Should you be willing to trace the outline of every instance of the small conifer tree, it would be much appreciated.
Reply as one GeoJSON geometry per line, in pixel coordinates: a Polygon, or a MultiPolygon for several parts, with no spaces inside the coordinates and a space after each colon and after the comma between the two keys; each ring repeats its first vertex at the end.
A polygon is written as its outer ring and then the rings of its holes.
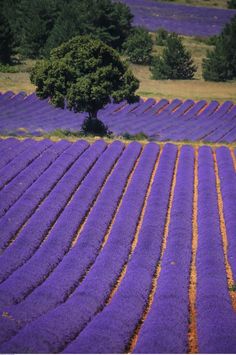
{"type": "Polygon", "coordinates": [[[152,64],[150,68],[152,75],[154,79],[178,79],[187,80],[193,78],[196,71],[196,67],[193,63],[190,52],[186,50],[182,43],[181,38],[177,34],[173,33],[168,36],[166,41],[166,45],[163,51],[162,56],[154,57],[152,64]]]}
{"type": "Polygon", "coordinates": [[[222,81],[231,80],[236,78],[236,16],[234,16],[230,23],[226,24],[222,32],[218,38],[217,37],[216,44],[214,50],[207,52],[207,57],[203,59],[203,76],[205,80],[210,81],[222,81]]]}

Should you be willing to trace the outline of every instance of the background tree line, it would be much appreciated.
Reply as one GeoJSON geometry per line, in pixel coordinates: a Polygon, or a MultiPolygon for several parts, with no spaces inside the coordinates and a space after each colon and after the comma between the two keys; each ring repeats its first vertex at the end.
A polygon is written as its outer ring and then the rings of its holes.
{"type": "Polygon", "coordinates": [[[28,58],[33,58],[47,57],[52,49],[78,35],[84,35],[89,34],[116,49],[120,49],[124,41],[127,37],[131,28],[131,22],[133,17],[129,9],[126,5],[119,3],[114,3],[109,0],[9,0],[1,0],[1,14],[0,29],[5,31],[5,38],[12,39],[9,43],[9,51],[16,49],[18,53],[28,58]]]}
{"type": "MultiPolygon", "coordinates": [[[[182,44],[181,37],[175,34],[169,34],[164,30],[158,30],[155,44],[164,46],[163,54],[158,56],[152,56],[153,41],[150,34],[143,28],[132,28],[132,21],[133,17],[128,6],[124,4],[107,0],[0,0],[0,63],[5,64],[10,63],[13,54],[17,53],[24,57],[33,59],[48,58],[52,49],[78,35],[90,35],[95,39],[99,39],[104,43],[119,51],[132,63],[150,65],[153,79],[192,79],[196,71],[191,55],[182,44]]],[[[216,81],[232,80],[236,78],[236,18],[232,18],[231,23],[227,24],[220,35],[214,38],[215,49],[208,52],[207,56],[203,62],[203,76],[205,80],[216,81]]]]}

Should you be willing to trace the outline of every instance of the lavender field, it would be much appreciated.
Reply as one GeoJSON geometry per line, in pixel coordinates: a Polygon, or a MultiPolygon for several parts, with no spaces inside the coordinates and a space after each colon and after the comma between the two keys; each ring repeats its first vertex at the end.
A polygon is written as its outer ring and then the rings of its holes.
{"type": "Polygon", "coordinates": [[[189,6],[178,4],[165,3],[152,0],[123,0],[121,1],[129,6],[134,16],[134,20],[133,24],[136,26],[142,26],[153,32],[160,28],[163,28],[171,32],[175,32],[179,34],[190,36],[200,36],[207,37],[219,34],[226,23],[230,21],[230,18],[236,14],[236,10],[231,10],[212,8],[189,6]]]}
{"type": "MultiPolygon", "coordinates": [[[[134,135],[140,133],[144,133],[151,139],[161,141],[181,141],[186,140],[193,141],[216,142],[222,142],[231,143],[236,141],[236,105],[230,101],[226,101],[220,105],[216,100],[208,103],[204,100],[196,102],[190,99],[183,102],[178,99],[170,101],[163,99],[159,101],[152,99],[145,100],[141,99],[139,103],[129,105],[125,102],[118,104],[109,104],[103,110],[99,111],[98,117],[104,122],[115,135],[121,135],[127,133],[134,135]]],[[[86,116],[86,113],[77,114],[67,110],[57,109],[50,105],[47,100],[39,100],[35,94],[28,95],[21,93],[15,95],[10,91],[0,95],[0,134],[21,134],[30,133],[34,135],[41,135],[59,129],[74,131],[80,130],[83,121],[86,116]]]]}
{"type": "Polygon", "coordinates": [[[212,148],[205,146],[194,148],[188,145],[159,144],[151,143],[144,146],[136,142],[125,145],[117,140],[108,145],[101,139],[90,145],[83,139],[73,143],[62,140],[56,144],[49,140],[36,141],[29,139],[20,141],[14,138],[0,140],[1,155],[0,160],[0,310],[0,351],[4,353],[183,353],[191,352],[210,353],[236,353],[236,293],[233,288],[236,277],[236,241],[235,237],[236,221],[236,160],[235,151],[226,147],[212,148]]]}

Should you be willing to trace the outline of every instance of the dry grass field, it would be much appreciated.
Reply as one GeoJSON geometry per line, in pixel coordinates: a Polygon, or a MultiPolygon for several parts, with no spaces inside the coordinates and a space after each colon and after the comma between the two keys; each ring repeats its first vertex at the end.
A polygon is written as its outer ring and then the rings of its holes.
{"type": "MultiPolygon", "coordinates": [[[[183,43],[192,54],[195,63],[198,69],[194,80],[180,80],[176,81],[170,80],[152,80],[150,71],[148,66],[136,65],[130,65],[135,75],[140,81],[140,87],[138,91],[138,94],[143,97],[152,97],[158,99],[163,98],[172,99],[176,98],[185,99],[190,98],[196,101],[202,99],[204,99],[208,101],[215,100],[222,102],[229,100],[236,102],[236,81],[223,83],[209,82],[205,82],[202,78],[202,66],[201,68],[202,59],[206,56],[207,50],[214,48],[200,41],[196,38],[183,36],[183,43]]],[[[19,73],[0,73],[0,91],[3,92],[10,90],[14,92],[24,91],[31,94],[35,89],[34,85],[31,84],[29,77],[30,70],[34,64],[34,61],[28,61],[28,60],[19,66],[19,73]]],[[[160,54],[164,47],[154,45],[153,50],[153,54],[160,54]]],[[[155,34],[153,34],[153,40],[155,40],[155,34]]]]}

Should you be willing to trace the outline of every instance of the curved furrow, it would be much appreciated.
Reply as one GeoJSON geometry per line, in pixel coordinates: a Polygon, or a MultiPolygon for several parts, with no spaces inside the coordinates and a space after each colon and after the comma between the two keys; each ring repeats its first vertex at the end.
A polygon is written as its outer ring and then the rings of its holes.
{"type": "MultiPolygon", "coordinates": [[[[223,202],[222,193],[222,186],[219,175],[219,171],[217,162],[216,157],[215,151],[213,151],[214,171],[215,169],[216,186],[217,198],[219,217],[221,236],[222,238],[222,243],[224,255],[224,260],[225,266],[228,285],[228,289],[230,292],[230,294],[232,305],[235,311],[236,311],[236,291],[235,293],[233,289],[235,286],[235,281],[231,265],[231,263],[229,260],[228,253],[229,245],[229,241],[227,233],[225,215],[226,210],[223,202]]],[[[235,251],[235,244],[233,239],[233,249],[230,245],[230,253],[232,256],[232,250],[234,255],[235,251]]],[[[236,181],[235,178],[234,181],[236,181]]],[[[232,240],[231,238],[230,241],[232,240]]]]}
{"type": "Polygon", "coordinates": [[[20,198],[7,212],[0,220],[1,239],[0,240],[0,249],[4,250],[8,246],[14,241],[29,219],[36,211],[43,202],[72,166],[80,156],[90,145],[86,142],[81,140],[73,144],[56,159],[55,161],[39,178],[20,198]]]}
{"type": "MultiPolygon", "coordinates": [[[[84,152],[56,187],[52,191],[44,202],[39,207],[30,220],[22,230],[15,241],[8,247],[0,257],[1,264],[0,275],[1,283],[15,270],[21,266],[35,253],[42,243],[47,238],[60,215],[63,213],[63,209],[70,204],[71,201],[79,190],[80,186],[88,174],[90,174],[90,170],[97,161],[106,147],[106,144],[102,141],[97,141],[91,148],[84,152]]],[[[3,289],[6,288],[3,283],[0,287],[0,306],[3,295],[3,289]]],[[[19,280],[18,294],[23,285],[19,280]]],[[[25,274],[26,278],[31,276],[29,274],[25,274]]],[[[18,273],[24,273],[19,270],[18,273]]],[[[15,275],[12,279],[17,278],[15,275]]]]}
{"type": "Polygon", "coordinates": [[[198,148],[195,149],[194,174],[194,186],[193,197],[192,220],[192,256],[190,272],[189,297],[189,320],[188,343],[188,353],[194,354],[198,353],[198,346],[197,323],[197,319],[196,298],[197,280],[196,257],[197,250],[198,244],[198,226],[197,222],[198,214],[198,148]]]}
{"type": "Polygon", "coordinates": [[[66,301],[76,289],[88,273],[100,252],[106,243],[109,236],[110,230],[115,218],[121,204],[136,165],[137,159],[141,150],[140,144],[136,143],[131,143],[120,158],[115,168],[104,187],[79,236],[78,241],[53,272],[40,287],[36,288],[25,300],[17,305],[7,307],[2,310],[6,316],[0,319],[0,328],[5,329],[0,334],[0,342],[7,340],[26,324],[55,307],[59,304],[66,301]]]}
{"type": "Polygon", "coordinates": [[[86,218],[94,204],[101,189],[106,182],[106,178],[119,157],[123,149],[123,144],[120,142],[114,142],[109,147],[106,152],[102,155],[83,182],[68,206],[67,206],[41,246],[28,262],[15,272],[0,288],[2,295],[1,302],[6,295],[7,299],[18,303],[27,296],[38,286],[43,282],[59,263],[62,259],[64,255],[68,252],[71,245],[76,238],[81,225],[86,218]],[[80,205],[80,209],[78,211],[78,205],[80,205]]]}
{"type": "Polygon", "coordinates": [[[0,215],[4,216],[9,209],[23,194],[49,167],[63,151],[69,147],[71,143],[64,141],[59,141],[61,142],[55,143],[51,146],[38,157],[27,167],[12,180],[0,193],[0,215]]]}
{"type": "Polygon", "coordinates": [[[134,349],[134,353],[186,353],[188,345],[188,330],[189,300],[188,296],[189,278],[191,262],[192,228],[193,182],[194,184],[194,152],[191,146],[183,146],[181,150],[177,175],[169,228],[166,248],[161,263],[161,269],[159,277],[157,281],[157,288],[150,311],[140,331],[137,343],[134,349]]]}
{"type": "Polygon", "coordinates": [[[228,289],[221,234],[219,216],[216,186],[216,178],[214,169],[214,165],[211,148],[202,146],[199,150],[199,165],[198,212],[198,246],[196,262],[197,270],[197,325],[199,353],[236,353],[236,314],[233,310],[228,289]]]}
{"type": "Polygon", "coordinates": [[[0,162],[0,169],[2,168],[12,161],[17,156],[22,152],[31,147],[32,145],[32,140],[30,139],[25,139],[23,142],[19,141],[13,141],[11,145],[6,148],[0,148],[1,149],[0,162]]]}
{"type": "MultiPolygon", "coordinates": [[[[23,170],[28,166],[41,154],[49,147],[54,143],[48,140],[44,140],[39,142],[32,141],[31,149],[30,150],[28,146],[27,152],[22,151],[24,152],[21,153],[14,159],[4,167],[0,170],[0,190],[1,190],[11,181],[23,170]]],[[[0,213],[0,218],[3,214],[4,213],[0,213]]]]}
{"type": "Polygon", "coordinates": [[[231,152],[231,156],[233,161],[234,169],[236,172],[236,149],[234,150],[235,149],[231,149],[230,152],[231,152]]]}
{"type": "Polygon", "coordinates": [[[1,349],[15,349],[27,351],[35,349],[40,352],[57,352],[63,349],[69,341],[73,339],[86,325],[94,314],[100,310],[105,304],[114,285],[129,255],[130,248],[135,235],[136,227],[142,211],[143,204],[159,149],[155,144],[150,144],[145,147],[138,165],[135,171],[111,230],[108,241],[99,255],[89,273],[82,283],[70,298],[62,305],[56,308],[28,325],[7,343],[3,344],[1,349]],[[32,340],[29,342],[29,333],[32,340]]]}
{"type": "MultiPolygon", "coordinates": [[[[14,149],[20,142],[17,138],[14,138],[10,137],[12,138],[2,139],[1,138],[0,146],[1,152],[5,152],[6,149],[7,151],[10,147],[10,149],[14,149]]],[[[1,159],[3,158],[1,155],[1,159]]]]}
{"type": "Polygon", "coordinates": [[[229,150],[225,146],[220,148],[216,149],[216,155],[218,167],[218,172],[220,180],[220,188],[222,196],[223,208],[223,212],[224,216],[228,242],[227,249],[228,258],[230,265],[232,269],[234,282],[236,279],[236,262],[235,264],[236,256],[236,240],[235,236],[236,226],[236,208],[235,204],[236,198],[236,177],[233,163],[231,155],[229,150]]]}
{"type": "Polygon", "coordinates": [[[109,303],[102,312],[97,315],[71,344],[64,351],[64,353],[91,353],[95,352],[100,353],[106,352],[111,353],[120,353],[124,352],[137,327],[143,314],[144,309],[152,287],[152,279],[155,272],[155,268],[159,260],[160,256],[162,237],[165,226],[166,214],[174,171],[177,148],[171,145],[166,145],[164,148],[159,160],[157,169],[154,173],[150,194],[148,197],[144,216],[138,238],[138,242],[135,250],[128,264],[127,271],[117,290],[116,294],[109,301],[109,303]],[[87,340],[93,338],[93,342],[87,340]]]}

